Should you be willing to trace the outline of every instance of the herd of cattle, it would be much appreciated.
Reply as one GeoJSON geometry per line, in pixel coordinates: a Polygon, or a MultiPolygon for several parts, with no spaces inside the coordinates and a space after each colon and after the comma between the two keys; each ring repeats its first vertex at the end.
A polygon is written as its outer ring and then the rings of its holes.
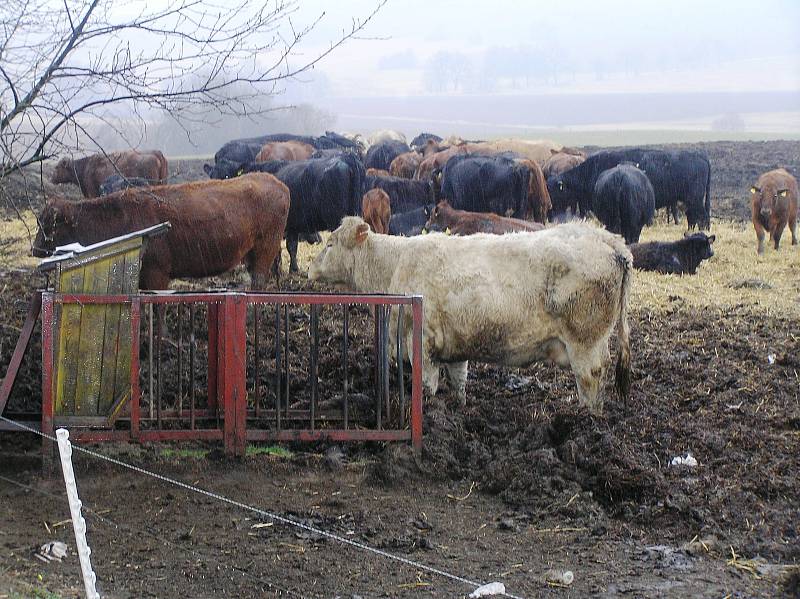
{"type": "MultiPolygon", "coordinates": [[[[273,135],[227,142],[204,169],[210,180],[167,185],[167,162],[160,151],[118,152],[59,162],[52,176],[53,183],[77,183],[87,200],[76,202],[50,197],[41,214],[33,254],[41,256],[68,242],[93,243],[169,220],[173,227],[168,234],[150,241],[142,259],[141,288],[165,289],[173,278],[216,276],[244,262],[256,288],[264,288],[270,275],[279,273],[281,241],[285,236],[292,271],[297,271],[297,242],[318,240],[319,231],[334,231],[309,269],[309,278],[343,284],[359,292],[422,293],[425,298],[424,384],[431,393],[437,390],[440,364],[446,367],[452,388],[463,401],[468,359],[520,366],[545,358],[573,368],[581,401],[595,412],[603,406],[597,394],[609,356],[608,337],[616,327],[621,349],[616,371],[617,389],[626,396],[630,378],[627,307],[632,267],[667,273],[695,274],[701,261],[712,256],[715,237],[699,230],[676,242],[639,243],[640,233],[661,207],[677,225],[679,205],[684,209],[689,230],[711,228],[710,163],[701,152],[634,149],[601,151],[590,155],[546,141],[503,140],[479,142],[420,134],[408,144],[401,133],[381,130],[368,139],[329,132],[319,137],[273,135]],[[608,231],[586,223],[557,223],[592,213],[608,231]]],[[[787,223],[795,246],[798,196],[797,182],[787,171],[780,169],[763,174],[751,189],[753,222],[762,254],[767,230],[776,250],[787,223]]],[[[410,336],[410,321],[391,324],[410,336]]]]}

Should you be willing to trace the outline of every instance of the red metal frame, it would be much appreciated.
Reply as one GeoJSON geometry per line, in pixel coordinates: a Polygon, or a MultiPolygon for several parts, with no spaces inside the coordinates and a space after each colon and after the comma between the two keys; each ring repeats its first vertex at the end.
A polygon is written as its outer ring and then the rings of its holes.
{"type": "MultiPolygon", "coordinates": [[[[68,303],[95,304],[129,303],[131,307],[132,356],[131,363],[131,398],[128,410],[117,419],[117,423],[127,423],[130,428],[92,429],[88,419],[71,419],[82,425],[71,431],[71,438],[77,441],[92,442],[119,440],[136,440],[141,442],[175,440],[222,440],[227,454],[244,455],[247,441],[410,441],[417,452],[422,448],[422,346],[423,318],[422,297],[382,294],[333,294],[238,292],[116,295],[57,294],[46,292],[41,296],[43,381],[42,431],[51,435],[59,419],[54,417],[55,306],[68,303]],[[366,429],[346,428],[300,429],[292,428],[272,430],[248,427],[248,416],[253,416],[248,409],[247,382],[247,312],[249,304],[329,305],[412,306],[411,378],[412,383],[410,429],[366,429]],[[139,349],[142,306],[148,304],[191,304],[205,303],[208,311],[208,408],[192,410],[192,429],[155,427],[156,419],[146,419],[147,428],[142,428],[139,349]],[[194,417],[210,428],[194,428],[194,417]]],[[[186,410],[160,410],[161,419],[171,422],[186,418],[186,410]]],[[[275,411],[262,408],[261,419],[275,411]]],[[[64,424],[69,425],[70,418],[63,418],[64,424]]]]}

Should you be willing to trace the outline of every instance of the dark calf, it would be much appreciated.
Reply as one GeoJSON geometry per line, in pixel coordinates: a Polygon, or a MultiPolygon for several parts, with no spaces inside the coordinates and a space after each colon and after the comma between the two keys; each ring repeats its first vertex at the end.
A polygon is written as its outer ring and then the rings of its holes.
{"type": "Polygon", "coordinates": [[[638,243],[629,245],[633,258],[633,266],[638,269],[659,272],[665,274],[696,274],[696,270],[702,261],[715,255],[711,246],[715,240],[715,235],[708,236],[702,232],[689,235],[688,232],[684,238],[675,242],[656,242],[638,243]]]}

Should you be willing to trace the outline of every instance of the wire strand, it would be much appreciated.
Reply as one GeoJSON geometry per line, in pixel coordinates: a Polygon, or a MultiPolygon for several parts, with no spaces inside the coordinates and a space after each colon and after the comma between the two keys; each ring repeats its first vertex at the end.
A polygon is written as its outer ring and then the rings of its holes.
{"type": "MultiPolygon", "coordinates": [[[[138,473],[184,489],[260,515],[271,520],[301,529],[385,558],[476,588],[483,587],[483,583],[477,582],[428,565],[423,564],[353,540],[259,508],[254,507],[224,496],[165,476],[82,447],[72,443],[74,449],[101,460],[109,462],[138,473]]],[[[29,432],[37,434],[57,444],[56,438],[0,415],[0,419],[29,432]]],[[[508,593],[502,594],[511,599],[522,599],[524,598],[508,593]]]]}

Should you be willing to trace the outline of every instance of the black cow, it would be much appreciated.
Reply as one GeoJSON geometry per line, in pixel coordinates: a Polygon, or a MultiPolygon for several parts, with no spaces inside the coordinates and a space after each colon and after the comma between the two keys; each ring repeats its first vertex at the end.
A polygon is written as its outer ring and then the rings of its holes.
{"type": "Polygon", "coordinates": [[[432,181],[422,181],[412,180],[399,177],[384,177],[366,176],[364,192],[377,188],[381,189],[389,195],[392,214],[408,212],[422,206],[436,202],[432,181]]]}
{"type": "Polygon", "coordinates": [[[389,223],[389,234],[392,235],[409,237],[419,235],[425,227],[426,224],[435,205],[433,204],[428,204],[414,209],[407,212],[391,215],[389,223]]]}
{"type": "Polygon", "coordinates": [[[636,163],[646,174],[654,189],[656,210],[664,206],[677,222],[677,206],[680,201],[685,207],[689,228],[697,227],[706,229],[710,228],[710,164],[706,155],[693,151],[668,151],[631,148],[633,149],[601,151],[590,156],[584,163],[548,180],[548,186],[555,215],[571,208],[575,214],[579,207],[581,214],[586,214],[590,209],[595,186],[601,173],[625,161],[636,163]]]}
{"type": "Polygon", "coordinates": [[[300,161],[276,161],[249,164],[245,166],[255,171],[272,173],[288,187],[290,192],[290,205],[285,232],[287,247],[290,257],[290,272],[298,272],[297,249],[299,239],[321,231],[335,229],[346,215],[360,215],[365,175],[364,165],[353,153],[345,152],[338,156],[300,161]]]}
{"type": "Polygon", "coordinates": [[[399,155],[410,151],[409,147],[406,143],[396,140],[385,140],[369,147],[364,161],[365,169],[374,168],[388,171],[392,161],[399,155]]]}
{"type": "Polygon", "coordinates": [[[490,212],[500,215],[524,219],[528,208],[528,201],[530,170],[510,157],[498,156],[456,155],[449,159],[442,170],[440,198],[448,200],[453,208],[474,212],[490,212]]]}
{"type": "Polygon", "coordinates": [[[708,236],[703,232],[691,234],[686,233],[685,238],[675,242],[652,242],[631,244],[629,248],[633,256],[633,264],[636,269],[654,271],[666,274],[696,274],[696,270],[702,261],[713,256],[714,252],[711,246],[715,240],[715,235],[708,236]]]}
{"type": "Polygon", "coordinates": [[[432,140],[438,144],[444,140],[438,135],[423,132],[418,135],[411,141],[410,145],[411,149],[421,153],[425,148],[429,140],[432,140]]]}
{"type": "Polygon", "coordinates": [[[100,185],[99,190],[100,196],[104,196],[132,187],[145,187],[159,184],[159,182],[153,181],[140,177],[125,177],[117,173],[106,178],[100,185]]]}
{"type": "Polygon", "coordinates": [[[230,178],[242,173],[245,166],[253,161],[265,143],[274,142],[298,141],[312,145],[319,150],[330,149],[356,149],[356,144],[337,134],[336,137],[323,136],[319,137],[314,137],[289,134],[272,134],[264,136],[234,140],[225,143],[215,155],[215,165],[204,164],[204,170],[210,178],[221,179],[230,178]]]}
{"type": "Polygon", "coordinates": [[[623,236],[627,243],[638,243],[642,227],[651,224],[655,209],[655,199],[653,187],[645,173],[632,164],[624,163],[602,172],[597,181],[592,201],[592,211],[609,231],[623,236]]]}

